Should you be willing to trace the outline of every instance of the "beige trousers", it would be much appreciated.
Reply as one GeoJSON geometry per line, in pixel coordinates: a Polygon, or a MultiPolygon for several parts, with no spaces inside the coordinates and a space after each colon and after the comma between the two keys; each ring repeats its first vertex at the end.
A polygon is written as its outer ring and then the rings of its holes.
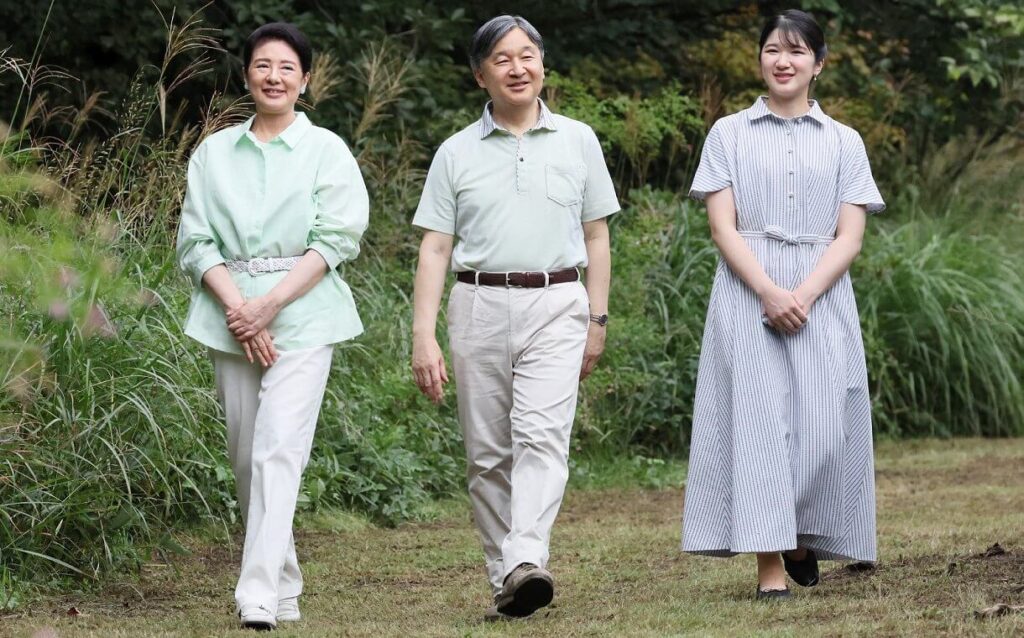
{"type": "Polygon", "coordinates": [[[589,323],[589,302],[583,283],[574,282],[542,288],[509,288],[456,283],[450,295],[447,316],[460,419],[466,448],[468,487],[475,520],[483,544],[489,581],[495,594],[499,590],[507,573],[523,562],[546,566],[551,529],[559,509],[568,475],[569,440],[576,406],[578,383],[589,323]]]}
{"type": "Polygon", "coordinates": [[[279,352],[280,358],[265,371],[258,363],[251,364],[242,356],[211,350],[218,396],[225,414],[229,455],[235,475],[238,500],[246,530],[240,574],[235,592],[236,606],[259,605],[276,615],[278,600],[301,595],[303,582],[295,551],[292,525],[302,473],[308,461],[320,408],[330,368],[333,345],[279,352]]]}

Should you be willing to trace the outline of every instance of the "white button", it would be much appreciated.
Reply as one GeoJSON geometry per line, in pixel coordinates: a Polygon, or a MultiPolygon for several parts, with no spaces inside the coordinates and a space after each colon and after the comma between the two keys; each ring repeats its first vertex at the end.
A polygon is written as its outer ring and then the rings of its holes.
{"type": "Polygon", "coordinates": [[[794,193],[789,193],[788,196],[789,198],[793,198],[794,197],[794,193]]]}
{"type": "Polygon", "coordinates": [[[791,135],[791,131],[789,130],[787,130],[786,133],[787,135],[791,135]]]}
{"type": "Polygon", "coordinates": [[[793,170],[789,170],[788,172],[791,176],[792,174],[793,176],[794,172],[793,170]]]}
{"type": "Polygon", "coordinates": [[[790,149],[786,151],[788,152],[786,153],[792,154],[794,150],[790,149]]]}

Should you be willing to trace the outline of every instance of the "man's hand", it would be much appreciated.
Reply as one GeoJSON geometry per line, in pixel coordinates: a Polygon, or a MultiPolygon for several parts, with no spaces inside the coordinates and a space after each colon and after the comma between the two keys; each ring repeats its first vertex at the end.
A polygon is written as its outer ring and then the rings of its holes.
{"type": "Polygon", "coordinates": [[[413,345],[412,368],[416,383],[420,390],[424,394],[436,404],[441,402],[444,394],[443,385],[449,381],[442,352],[435,337],[414,338],[413,345]]]}
{"type": "Polygon", "coordinates": [[[589,324],[588,333],[580,375],[581,381],[590,375],[604,351],[606,334],[606,327],[591,321],[589,324]]]}

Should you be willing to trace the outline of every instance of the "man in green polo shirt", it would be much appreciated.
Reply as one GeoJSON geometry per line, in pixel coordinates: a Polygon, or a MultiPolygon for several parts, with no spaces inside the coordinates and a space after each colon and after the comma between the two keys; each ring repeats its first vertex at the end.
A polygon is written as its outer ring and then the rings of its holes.
{"type": "Polygon", "coordinates": [[[491,97],[480,120],[444,141],[434,157],[413,223],[424,230],[415,282],[412,368],[419,388],[437,403],[449,378],[436,336],[436,321],[449,263],[457,278],[448,302],[448,330],[458,396],[458,409],[467,452],[469,492],[495,602],[487,617],[526,616],[553,600],[553,578],[546,568],[551,528],[560,505],[568,475],[567,459],[579,381],[591,372],[604,348],[610,268],[609,238],[606,218],[620,209],[598,140],[589,125],[551,113],[539,98],[544,78],[542,37],[523,17],[505,15],[489,20],[475,33],[469,53],[475,78],[491,97]],[[585,267],[585,287],[579,275],[585,267]]]}

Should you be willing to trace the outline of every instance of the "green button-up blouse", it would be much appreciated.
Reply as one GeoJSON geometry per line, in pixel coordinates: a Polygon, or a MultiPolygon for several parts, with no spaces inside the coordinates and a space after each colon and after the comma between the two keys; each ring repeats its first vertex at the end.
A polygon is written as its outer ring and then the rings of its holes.
{"type": "MultiPolygon", "coordinates": [[[[276,138],[263,144],[250,131],[253,119],[213,134],[201,143],[189,162],[187,188],[182,209],[177,245],[178,264],[195,284],[185,325],[186,334],[207,346],[224,352],[241,353],[240,347],[227,328],[223,306],[201,283],[204,272],[228,260],[247,260],[257,257],[302,256],[309,248],[321,254],[330,270],[311,290],[282,309],[268,328],[278,349],[291,350],[336,343],[359,335],[363,329],[350,289],[337,272],[337,265],[358,255],[360,238],[367,226],[369,201],[359,167],[345,143],[330,131],[312,125],[304,114],[298,114],[294,122],[276,138]]],[[[287,273],[282,271],[269,273],[230,273],[244,298],[267,294],[287,273]]]]}

